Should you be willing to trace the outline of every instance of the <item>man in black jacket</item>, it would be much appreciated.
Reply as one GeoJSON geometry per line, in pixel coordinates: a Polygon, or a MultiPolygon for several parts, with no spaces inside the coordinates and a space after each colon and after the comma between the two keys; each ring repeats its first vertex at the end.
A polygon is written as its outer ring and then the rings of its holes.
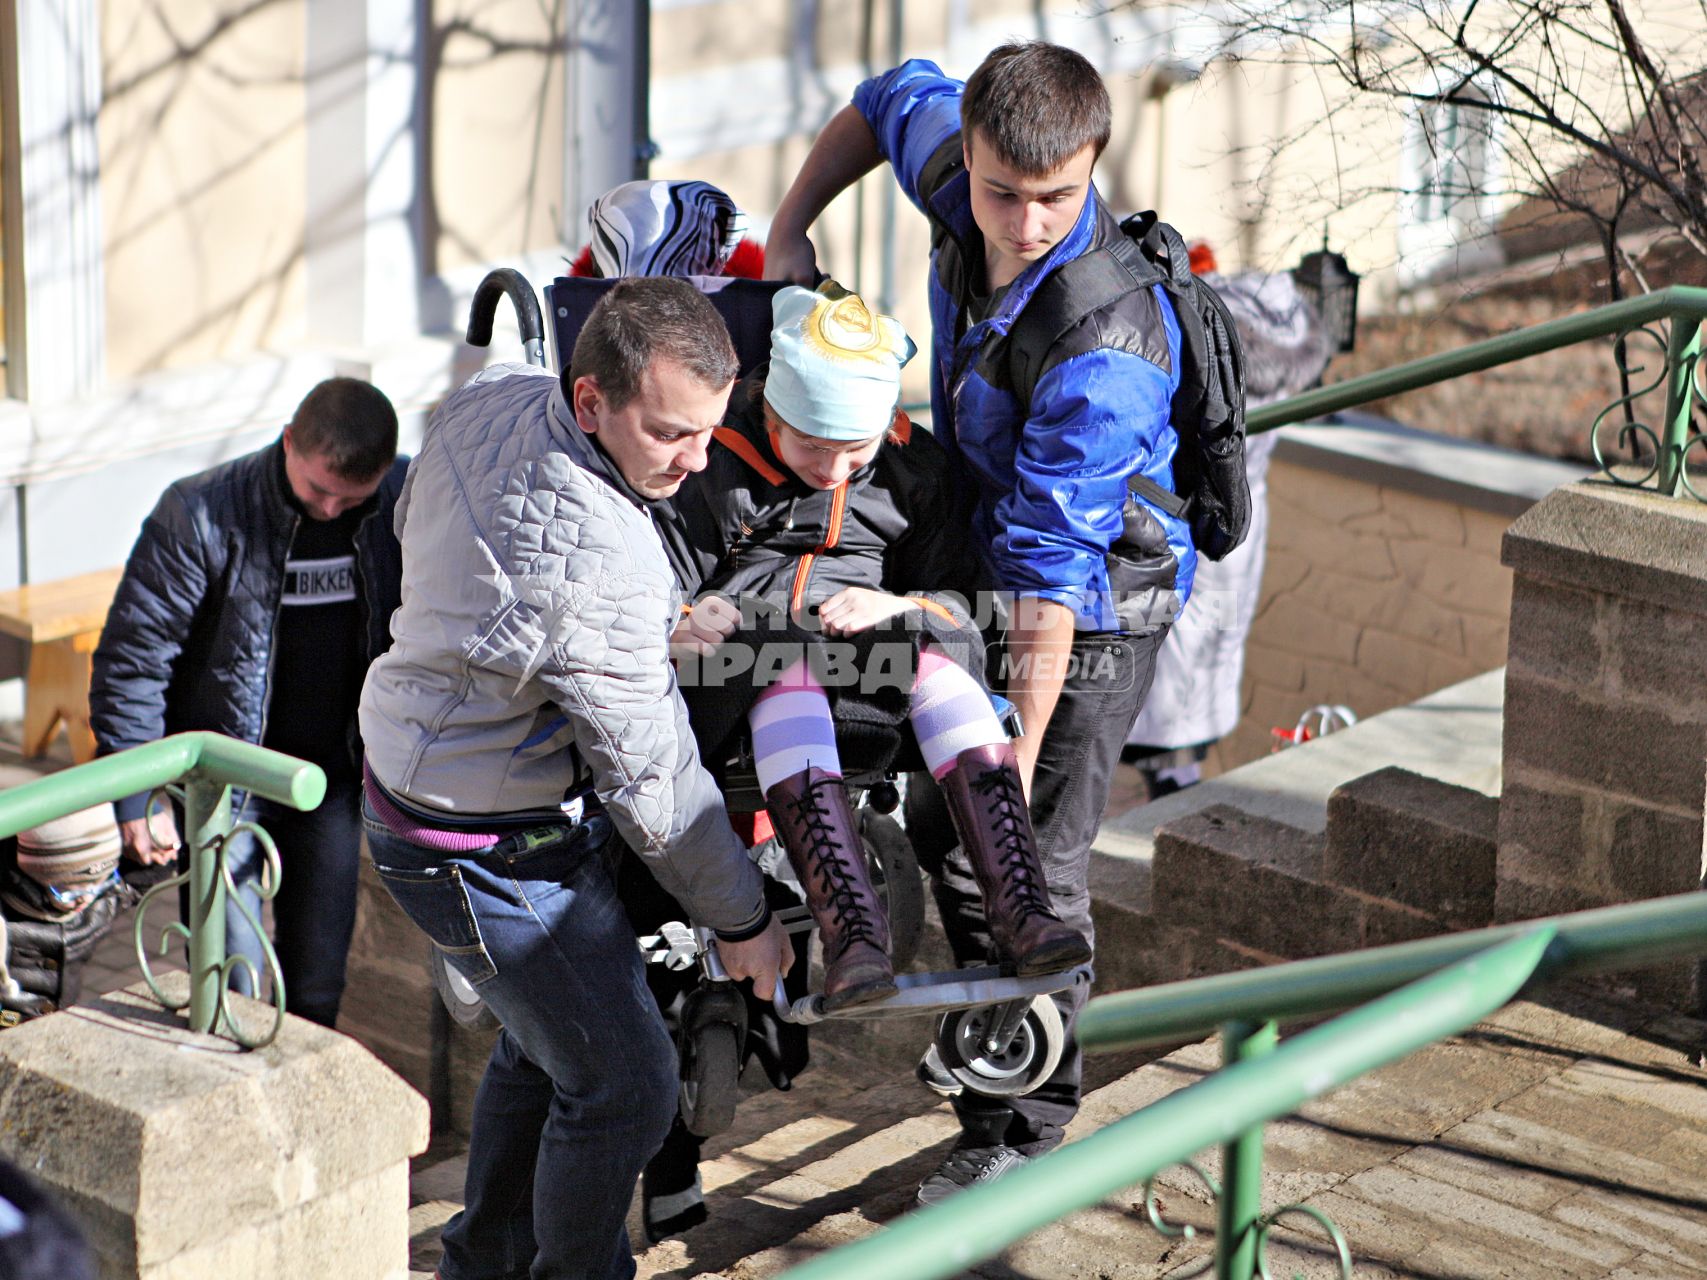
{"type": "MultiPolygon", "coordinates": [[[[389,619],[399,600],[402,561],[391,518],[408,462],[396,456],[397,418],[386,396],[367,382],[339,377],[321,383],[302,401],[278,442],[174,484],[161,497],[132,550],[95,657],[90,706],[99,754],[106,755],[180,731],[211,730],[320,764],[329,781],[321,807],[304,814],[250,796],[244,816],[257,821],[277,842],[284,871],[274,903],[276,946],[290,1011],[330,1027],[337,1017],[353,923],[360,834],[360,753],[354,715],[368,664],[389,646],[389,619]]],[[[253,839],[241,835],[231,846],[231,867],[250,918],[233,902],[227,907],[227,946],[264,969],[258,921],[262,852],[253,839]]],[[[180,845],[170,813],[145,817],[146,794],[116,804],[125,854],[144,864],[176,859],[180,845]]],[[[251,994],[249,976],[239,965],[232,986],[251,994]]]]}

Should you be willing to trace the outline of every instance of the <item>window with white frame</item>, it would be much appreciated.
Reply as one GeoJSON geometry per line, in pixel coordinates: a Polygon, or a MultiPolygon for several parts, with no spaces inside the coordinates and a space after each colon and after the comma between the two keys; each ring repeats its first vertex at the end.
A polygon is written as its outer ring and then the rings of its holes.
{"type": "Polygon", "coordinates": [[[1499,248],[1491,233],[1497,213],[1496,195],[1503,166],[1500,145],[1500,117],[1490,107],[1496,102],[1491,91],[1471,79],[1441,84],[1437,77],[1408,110],[1401,153],[1398,220],[1399,274],[1404,283],[1417,283],[1453,270],[1477,269],[1494,264],[1499,248]]]}

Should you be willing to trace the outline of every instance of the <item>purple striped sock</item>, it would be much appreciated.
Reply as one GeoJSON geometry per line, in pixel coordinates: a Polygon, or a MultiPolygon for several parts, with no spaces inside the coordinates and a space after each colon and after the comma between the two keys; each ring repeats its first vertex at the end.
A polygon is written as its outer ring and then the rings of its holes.
{"type": "Polygon", "coordinates": [[[909,716],[920,751],[932,776],[939,779],[953,767],[960,753],[976,747],[999,744],[1008,740],[989,698],[974,678],[934,645],[921,648],[915,685],[912,691],[909,716]]]}
{"type": "Polygon", "coordinates": [[[749,712],[755,768],[761,792],[812,767],[837,777],[843,776],[827,694],[802,661],[793,665],[761,693],[749,712]]]}

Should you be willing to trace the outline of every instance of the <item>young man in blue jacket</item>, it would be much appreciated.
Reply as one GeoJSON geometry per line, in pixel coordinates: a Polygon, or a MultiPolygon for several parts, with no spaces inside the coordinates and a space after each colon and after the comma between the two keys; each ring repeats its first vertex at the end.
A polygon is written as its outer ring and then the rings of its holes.
{"type": "MultiPolygon", "coordinates": [[[[408,462],[396,455],[398,419],[386,395],[365,381],[337,376],[310,390],[278,440],[252,453],[172,484],[147,518],[127,562],[93,664],[90,720],[102,756],[182,731],[208,730],[282,751],[322,766],[329,782],[324,803],[305,814],[251,796],[244,811],[276,840],[284,870],[274,902],[275,941],[289,1012],[332,1027],[339,1010],[354,919],[360,838],[360,749],[356,734],[356,706],[368,664],[390,645],[389,620],[400,599],[401,555],[391,520],[408,462]]],[[[143,863],[173,862],[180,845],[170,812],[145,818],[143,793],[115,805],[126,856],[143,863]]],[[[232,876],[256,921],[263,854],[251,836],[231,842],[232,876]]],[[[265,971],[260,937],[234,903],[227,902],[227,947],[265,971]]],[[[238,967],[232,986],[253,995],[248,974],[238,967]]]]}
{"type": "MultiPolygon", "coordinates": [[[[1027,404],[1006,388],[1003,341],[1041,284],[1055,270],[1123,234],[1092,186],[1092,170],[1110,135],[1111,107],[1102,79],[1084,57],[1059,46],[1030,41],[994,49],[963,86],[926,61],[914,60],[864,83],[818,138],[775,216],[766,250],[767,274],[807,282],[817,267],[807,230],[836,195],[883,161],[932,225],[933,431],[977,493],[971,534],[1000,609],[1003,676],[1024,728],[1015,745],[1052,897],[1065,922],[1091,936],[1087,861],[1126,729],[1142,704],[1162,636],[1189,593],[1196,558],[1186,522],[1128,495],[1128,478],[1141,473],[1171,492],[1176,436],[1168,416],[1180,369],[1179,323],[1160,286],[1127,292],[1083,320],[1056,344],[1027,404]]],[[[919,1189],[922,1204],[1001,1175],[1057,1144],[1078,1105],[1081,1060],[1071,1044],[1057,1072],[1026,1098],[955,1097],[963,1134],[947,1161],[919,1189]]],[[[972,877],[958,853],[922,848],[956,955],[965,964],[990,954],[972,877]]],[[[1070,1020],[1085,999],[1083,986],[1059,1000],[1070,1020]]]]}

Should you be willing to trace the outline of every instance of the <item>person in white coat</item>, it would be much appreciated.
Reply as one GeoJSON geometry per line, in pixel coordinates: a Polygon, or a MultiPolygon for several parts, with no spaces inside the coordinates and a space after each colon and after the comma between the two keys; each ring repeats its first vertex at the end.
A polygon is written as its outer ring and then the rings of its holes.
{"type": "MultiPolygon", "coordinates": [[[[1244,651],[1259,602],[1268,528],[1267,470],[1277,439],[1273,432],[1247,437],[1246,464],[1251,493],[1251,524],[1244,542],[1221,562],[1200,558],[1192,598],[1160,648],[1152,688],[1129,734],[1122,759],[1139,767],[1151,800],[1196,782],[1209,747],[1236,727],[1241,711],[1244,651]]],[[[1289,272],[1217,274],[1211,255],[1194,245],[1192,266],[1218,291],[1232,313],[1246,354],[1247,409],[1254,409],[1296,394],[1317,383],[1336,346],[1289,272]]]]}

